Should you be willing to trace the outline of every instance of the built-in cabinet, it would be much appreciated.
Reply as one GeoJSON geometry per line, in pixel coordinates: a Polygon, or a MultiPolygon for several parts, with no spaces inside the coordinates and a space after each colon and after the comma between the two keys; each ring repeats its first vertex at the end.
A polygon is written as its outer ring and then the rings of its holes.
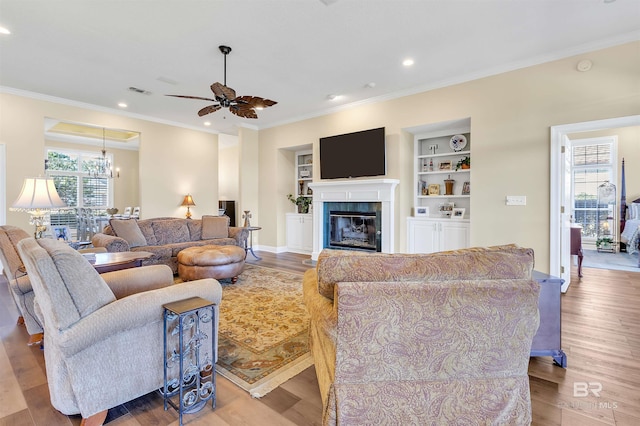
{"type": "Polygon", "coordinates": [[[313,223],[311,214],[306,214],[286,213],[287,250],[295,253],[310,254],[313,249],[313,223]]]}
{"type": "Polygon", "coordinates": [[[470,131],[470,119],[456,121],[449,126],[445,123],[439,123],[432,126],[426,126],[414,135],[414,145],[413,184],[414,192],[412,217],[408,218],[407,227],[407,250],[411,253],[427,253],[468,247],[470,243],[471,191],[471,153],[472,139],[470,131]]]}
{"type": "Polygon", "coordinates": [[[408,218],[408,253],[430,253],[439,251],[454,250],[467,247],[469,246],[469,222],[468,220],[416,218],[408,218]]]}

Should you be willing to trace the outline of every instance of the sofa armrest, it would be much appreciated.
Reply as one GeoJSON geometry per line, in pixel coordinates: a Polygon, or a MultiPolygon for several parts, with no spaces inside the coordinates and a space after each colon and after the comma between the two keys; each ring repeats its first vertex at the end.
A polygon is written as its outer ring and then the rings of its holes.
{"type": "Polygon", "coordinates": [[[59,331],[59,336],[55,339],[58,347],[66,357],[70,357],[93,345],[101,344],[112,336],[130,330],[147,326],[152,323],[158,323],[162,327],[164,309],[162,305],[192,297],[201,297],[212,302],[219,304],[222,296],[222,289],[218,281],[213,279],[202,279],[145,292],[138,293],[115,301],[101,308],[80,320],[67,329],[59,331]]]}
{"type": "Polygon", "coordinates": [[[171,268],[166,265],[153,265],[126,269],[100,274],[115,295],[116,299],[120,299],[138,293],[166,287],[173,284],[173,274],[171,268]]]}
{"type": "Polygon", "coordinates": [[[92,238],[92,243],[94,247],[104,247],[109,252],[126,252],[131,250],[128,243],[125,239],[118,237],[101,233],[96,233],[92,238]]]}
{"type": "Polygon", "coordinates": [[[246,242],[249,235],[249,231],[243,227],[229,227],[229,238],[233,238],[237,241],[237,245],[242,248],[246,247],[246,242]]]}

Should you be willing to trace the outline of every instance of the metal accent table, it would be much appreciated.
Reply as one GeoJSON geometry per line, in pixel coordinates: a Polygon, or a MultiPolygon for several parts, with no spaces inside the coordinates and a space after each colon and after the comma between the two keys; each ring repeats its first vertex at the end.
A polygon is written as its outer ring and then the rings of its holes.
{"type": "Polygon", "coordinates": [[[216,332],[215,323],[217,305],[199,296],[163,305],[164,311],[164,386],[160,391],[164,399],[164,410],[170,405],[179,412],[179,425],[183,424],[182,420],[183,414],[194,413],[202,409],[208,401],[212,400],[212,408],[216,407],[215,350],[215,336],[216,332]],[[205,334],[206,324],[210,325],[210,335],[205,334]],[[206,345],[208,339],[212,344],[206,345]]]}
{"type": "Polygon", "coordinates": [[[245,251],[246,253],[250,252],[256,260],[261,260],[262,258],[257,256],[254,252],[253,247],[253,240],[252,236],[253,231],[257,231],[262,229],[261,227],[255,226],[248,226],[250,227],[246,227],[250,234],[247,242],[244,243],[246,244],[245,251]]]}

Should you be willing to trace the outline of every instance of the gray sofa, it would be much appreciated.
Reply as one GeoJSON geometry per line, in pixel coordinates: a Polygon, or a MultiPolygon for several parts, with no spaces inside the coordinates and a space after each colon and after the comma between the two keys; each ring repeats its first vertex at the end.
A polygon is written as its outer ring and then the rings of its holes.
{"type": "Polygon", "coordinates": [[[104,228],[103,232],[95,234],[92,239],[92,244],[96,247],[105,247],[108,252],[143,251],[152,253],[152,257],[143,261],[143,265],[165,264],[172,268],[173,274],[177,273],[177,256],[180,251],[188,247],[208,245],[236,245],[245,249],[249,230],[241,227],[229,227],[229,218],[225,216],[203,216],[203,219],[187,219],[167,217],[138,220],[134,219],[112,219],[109,225],[104,228]]]}

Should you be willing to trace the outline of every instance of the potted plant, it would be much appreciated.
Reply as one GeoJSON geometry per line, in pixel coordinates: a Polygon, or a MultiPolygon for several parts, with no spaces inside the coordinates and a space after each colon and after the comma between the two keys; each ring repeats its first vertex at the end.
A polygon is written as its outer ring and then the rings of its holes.
{"type": "Polygon", "coordinates": [[[291,194],[287,194],[287,199],[297,206],[298,210],[298,213],[305,214],[309,212],[309,207],[312,201],[312,197],[306,197],[301,195],[296,198],[291,194]]]}
{"type": "Polygon", "coordinates": [[[456,171],[460,169],[469,169],[470,167],[470,158],[469,156],[465,156],[457,162],[456,167],[456,171]]]}
{"type": "Polygon", "coordinates": [[[596,245],[597,249],[608,250],[610,250],[613,242],[613,238],[610,236],[603,236],[605,237],[601,237],[596,240],[596,245]]]}

